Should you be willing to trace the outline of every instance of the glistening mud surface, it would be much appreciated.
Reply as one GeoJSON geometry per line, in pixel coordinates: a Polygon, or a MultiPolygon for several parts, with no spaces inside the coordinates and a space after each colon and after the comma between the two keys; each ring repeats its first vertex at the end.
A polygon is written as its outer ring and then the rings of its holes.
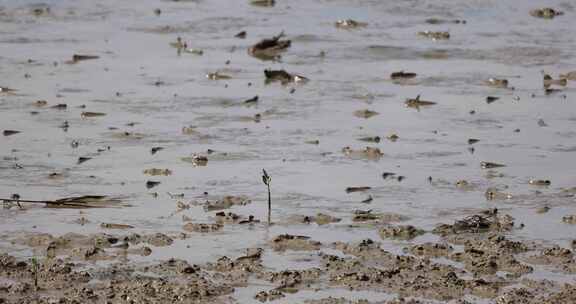
{"type": "Polygon", "coordinates": [[[274,6],[255,5],[248,1],[202,0],[180,1],[0,1],[0,199],[19,194],[22,200],[52,200],[83,195],[106,195],[123,202],[103,208],[46,208],[41,204],[6,205],[0,212],[0,303],[104,303],[208,303],[444,303],[576,303],[576,264],[574,257],[576,230],[575,186],[576,112],[574,100],[576,72],[575,7],[570,1],[453,1],[330,1],[278,0],[274,6]],[[250,47],[283,31],[292,46],[266,61],[248,54],[250,47]],[[267,226],[267,191],[261,180],[262,167],[271,175],[273,226],[267,226]],[[266,83],[264,70],[287,70],[292,78],[266,83]],[[390,74],[401,71],[417,74],[392,78],[390,74]],[[187,47],[175,48],[178,36],[187,47]],[[532,11],[549,6],[555,11],[532,11]],[[243,30],[246,38],[234,37],[243,30]]]}

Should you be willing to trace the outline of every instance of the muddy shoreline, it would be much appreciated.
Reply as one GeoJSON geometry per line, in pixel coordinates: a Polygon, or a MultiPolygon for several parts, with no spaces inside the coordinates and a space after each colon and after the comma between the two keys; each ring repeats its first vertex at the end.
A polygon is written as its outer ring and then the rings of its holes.
{"type": "MultiPolygon", "coordinates": [[[[167,302],[188,303],[235,303],[234,297],[235,289],[245,288],[255,283],[266,288],[252,295],[253,299],[263,303],[291,297],[307,290],[340,290],[381,292],[397,295],[397,299],[389,301],[347,300],[343,298],[328,298],[304,301],[307,303],[431,303],[437,301],[455,303],[471,303],[464,298],[490,300],[496,303],[568,303],[576,301],[576,286],[570,283],[576,272],[576,261],[573,250],[556,246],[546,247],[533,241],[513,241],[506,238],[505,234],[519,227],[510,216],[493,209],[457,221],[452,224],[444,224],[429,232],[440,236],[439,242],[428,242],[405,247],[400,255],[383,249],[380,240],[364,239],[359,242],[340,242],[324,243],[302,235],[278,234],[262,247],[245,249],[244,254],[236,257],[224,256],[202,264],[190,264],[185,260],[173,258],[155,262],[134,262],[134,256],[147,257],[158,247],[165,247],[194,236],[183,232],[173,236],[157,233],[152,235],[99,233],[94,235],[68,234],[58,237],[47,234],[30,234],[12,239],[11,243],[22,244],[34,248],[35,256],[31,259],[22,259],[4,253],[0,257],[2,303],[151,303],[167,302]],[[264,258],[271,252],[283,254],[287,251],[306,252],[309,260],[315,262],[318,266],[299,269],[274,270],[264,264],[264,258]],[[539,268],[565,277],[564,282],[527,277],[539,268]]],[[[395,226],[395,234],[381,233],[381,238],[413,238],[413,226],[395,226]]],[[[203,228],[195,233],[209,233],[215,231],[203,228]]],[[[576,239],[571,246],[576,247],[576,239]]]]}

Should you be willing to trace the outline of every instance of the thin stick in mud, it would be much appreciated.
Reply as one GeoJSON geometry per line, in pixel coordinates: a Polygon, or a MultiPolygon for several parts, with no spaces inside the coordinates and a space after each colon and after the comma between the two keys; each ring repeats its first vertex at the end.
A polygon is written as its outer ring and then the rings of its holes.
{"type": "Polygon", "coordinates": [[[270,186],[271,178],[267,173],[265,169],[263,169],[263,174],[262,178],[263,182],[267,187],[268,193],[268,225],[271,225],[271,193],[270,186]]]}

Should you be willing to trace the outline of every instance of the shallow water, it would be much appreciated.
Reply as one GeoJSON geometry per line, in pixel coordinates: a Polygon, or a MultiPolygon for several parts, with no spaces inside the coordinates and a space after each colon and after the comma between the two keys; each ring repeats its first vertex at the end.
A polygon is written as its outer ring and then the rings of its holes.
{"type": "MultiPolygon", "coordinates": [[[[39,5],[34,1],[0,1],[0,85],[18,90],[0,95],[0,130],[17,130],[23,133],[0,137],[0,197],[7,198],[18,192],[24,199],[41,200],[88,194],[121,196],[134,207],[83,210],[50,209],[31,206],[24,211],[0,210],[0,228],[6,240],[16,232],[79,233],[101,232],[101,222],[116,222],[134,225],[136,232],[182,232],[182,214],[198,222],[212,222],[213,214],[197,206],[172,216],[177,202],[165,193],[185,193],[185,201],[202,199],[204,191],[213,196],[246,195],[253,203],[231,211],[266,219],[266,190],[260,179],[262,167],[272,175],[273,219],[278,225],[226,226],[221,233],[196,234],[167,248],[155,248],[148,260],[179,256],[197,264],[225,255],[238,255],[245,248],[263,245],[269,238],[282,233],[304,234],[324,243],[379,238],[374,228],[350,228],[352,210],[362,209],[403,214],[411,218],[406,222],[428,230],[481,209],[497,207],[526,225],[510,236],[565,246],[576,234],[576,226],[562,223],[561,216],[576,213],[575,198],[553,194],[576,184],[574,164],[576,109],[572,102],[576,86],[573,81],[560,93],[544,95],[541,70],[556,75],[576,69],[574,5],[566,1],[368,1],[281,1],[274,7],[254,7],[246,1],[98,1],[51,1],[48,14],[35,17],[30,11],[39,5]],[[257,60],[246,53],[248,46],[283,31],[294,43],[278,62],[257,60]],[[283,69],[311,78],[308,84],[295,86],[265,85],[263,71],[267,68],[283,69]],[[323,226],[289,224],[282,220],[294,214],[315,215],[318,211],[342,218],[342,222],[323,226]],[[340,151],[345,145],[359,150],[367,145],[380,148],[385,155],[379,160],[350,159],[340,151]],[[560,7],[566,14],[549,21],[529,16],[528,10],[544,6],[560,7]],[[196,167],[180,159],[209,149],[229,154],[209,157],[208,166],[196,167]],[[180,36],[194,48],[204,49],[204,55],[179,54],[168,45],[180,36]],[[484,191],[493,185],[516,197],[507,201],[486,201],[484,191]],[[364,29],[344,30],[335,28],[333,22],[346,17],[369,23],[364,29]],[[390,81],[389,74],[400,69],[418,73],[417,78],[402,85],[390,81]],[[404,106],[405,99],[419,95],[438,104],[418,110],[404,106]],[[450,41],[432,41],[415,34],[425,30],[448,30],[450,41]],[[502,162],[508,166],[494,170],[504,176],[488,179],[480,161],[502,162]],[[482,83],[490,77],[507,78],[515,90],[491,88],[482,83]],[[395,132],[400,138],[395,142],[365,143],[356,139],[366,136],[386,137],[395,132]],[[467,20],[466,24],[429,25],[424,22],[429,17],[467,20]],[[172,176],[145,176],[143,170],[155,167],[173,170],[172,176]],[[97,55],[101,58],[66,64],[75,53],[97,55]],[[204,75],[217,71],[233,76],[230,80],[209,81],[204,75]],[[551,179],[549,188],[527,185],[530,178],[551,179]],[[366,119],[354,116],[354,110],[375,110],[379,115],[366,119]],[[384,171],[406,176],[402,182],[381,179],[384,171]],[[345,193],[348,186],[372,186],[367,193],[345,193]],[[471,190],[458,189],[453,184],[463,178],[475,185],[471,190]],[[81,118],[82,111],[103,112],[105,117],[81,118]],[[258,94],[259,105],[248,107],[241,103],[258,94]],[[553,208],[546,215],[534,212],[545,203],[553,208]],[[149,179],[162,182],[150,191],[144,186],[149,179]],[[467,138],[480,138],[470,154],[467,138]],[[91,222],[82,226],[73,222],[82,215],[91,222]],[[195,126],[195,134],[183,134],[182,127],[195,126]],[[246,39],[233,38],[241,29],[249,33],[246,39]],[[484,102],[487,95],[501,97],[492,104],[484,102]],[[165,149],[151,156],[150,148],[161,145],[165,149]],[[55,104],[68,104],[67,110],[49,109],[55,104]],[[52,172],[65,173],[61,179],[47,178],[52,172]],[[83,164],[75,163],[80,156],[93,157],[83,164]],[[35,107],[36,100],[46,100],[49,106],[35,107]],[[260,123],[250,119],[257,113],[263,113],[260,123]],[[374,200],[369,204],[359,203],[370,194],[374,200]],[[57,127],[66,121],[71,125],[67,131],[57,127]],[[537,120],[543,119],[549,126],[540,128],[537,120]],[[122,137],[124,131],[142,136],[122,137]],[[310,140],[319,140],[318,146],[305,143],[310,140]],[[163,11],[158,17],[153,12],[157,7],[163,11]]],[[[298,267],[299,262],[272,256],[264,261],[269,268],[298,267]]],[[[28,256],[30,252],[4,241],[1,250],[28,256]]],[[[407,242],[384,241],[384,249],[398,252],[407,242]]],[[[243,303],[252,299],[250,292],[236,294],[243,303]]],[[[305,293],[297,299],[321,297],[314,293],[305,293]]],[[[425,235],[414,242],[430,241],[435,236],[425,235]]]]}

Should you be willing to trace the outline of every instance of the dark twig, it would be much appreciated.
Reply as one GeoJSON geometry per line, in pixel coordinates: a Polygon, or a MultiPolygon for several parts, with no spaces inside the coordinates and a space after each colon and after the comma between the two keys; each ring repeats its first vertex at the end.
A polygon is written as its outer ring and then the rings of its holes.
{"type": "Polygon", "coordinates": [[[265,169],[263,169],[263,174],[262,178],[263,182],[267,187],[268,191],[268,225],[272,224],[271,223],[271,193],[270,186],[271,178],[267,173],[265,169]]]}

